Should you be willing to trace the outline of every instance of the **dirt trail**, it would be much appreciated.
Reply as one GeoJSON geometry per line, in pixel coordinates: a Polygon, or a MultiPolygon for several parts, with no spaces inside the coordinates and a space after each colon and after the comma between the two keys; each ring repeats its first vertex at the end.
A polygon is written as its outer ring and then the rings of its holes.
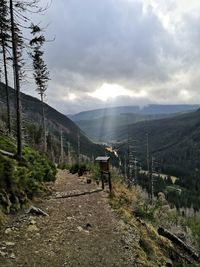
{"type": "Polygon", "coordinates": [[[4,267],[11,266],[19,267],[22,266],[34,267],[43,266],[56,267],[69,266],[78,267],[76,266],[86,267],[93,266],[97,267],[126,266],[139,266],[135,262],[133,243],[136,237],[133,229],[123,223],[112,210],[108,203],[108,196],[106,192],[99,192],[76,197],[60,198],[55,198],[75,190],[81,192],[90,191],[98,188],[95,183],[87,184],[85,179],[72,175],[66,172],[60,171],[58,174],[58,178],[54,186],[54,193],[48,198],[36,205],[49,214],[49,217],[35,216],[28,214],[14,215],[7,224],[7,229],[2,229],[0,235],[0,266],[4,267]]]}

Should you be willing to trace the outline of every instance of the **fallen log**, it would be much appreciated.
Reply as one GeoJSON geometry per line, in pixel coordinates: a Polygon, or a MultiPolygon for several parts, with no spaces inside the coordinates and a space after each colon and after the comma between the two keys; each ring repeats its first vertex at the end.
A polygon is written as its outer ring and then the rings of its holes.
{"type": "Polygon", "coordinates": [[[192,258],[198,262],[199,262],[200,259],[199,256],[196,252],[195,253],[191,247],[190,247],[185,243],[178,237],[177,236],[166,229],[162,227],[159,227],[158,230],[158,234],[167,238],[171,241],[176,244],[189,254],[192,258]]]}
{"type": "Polygon", "coordinates": [[[70,192],[66,194],[61,194],[55,197],[56,199],[63,198],[77,197],[79,196],[88,195],[100,192],[103,190],[101,189],[96,189],[96,190],[81,192],[73,193],[75,192],[70,192]]]}

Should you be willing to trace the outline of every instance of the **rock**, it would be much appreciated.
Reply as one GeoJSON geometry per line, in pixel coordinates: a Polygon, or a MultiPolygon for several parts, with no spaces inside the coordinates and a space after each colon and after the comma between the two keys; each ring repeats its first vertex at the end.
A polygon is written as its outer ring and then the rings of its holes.
{"type": "Polygon", "coordinates": [[[35,225],[36,223],[36,221],[32,219],[30,222],[30,225],[35,225]]]}
{"type": "Polygon", "coordinates": [[[11,253],[10,257],[11,259],[15,259],[16,257],[14,253],[11,253]]]}
{"type": "Polygon", "coordinates": [[[5,245],[8,246],[14,246],[16,244],[13,242],[5,242],[5,245]]]}
{"type": "Polygon", "coordinates": [[[5,234],[8,234],[13,231],[12,230],[11,228],[7,228],[5,231],[5,234]]]}
{"type": "Polygon", "coordinates": [[[92,225],[89,223],[88,223],[85,225],[85,229],[88,230],[92,228],[92,225]]]}
{"type": "Polygon", "coordinates": [[[36,237],[40,238],[41,234],[40,236],[40,233],[36,233],[36,237]]]}
{"type": "Polygon", "coordinates": [[[167,259],[166,264],[167,267],[172,267],[173,266],[173,262],[169,259],[167,259]]]}
{"type": "Polygon", "coordinates": [[[27,212],[29,214],[30,213],[36,215],[50,216],[48,214],[39,208],[35,207],[36,206],[31,206],[27,212]]]}
{"type": "Polygon", "coordinates": [[[35,232],[39,230],[35,224],[32,225],[32,224],[28,226],[27,231],[28,232],[35,232]]]}
{"type": "Polygon", "coordinates": [[[80,226],[79,226],[76,228],[80,231],[83,231],[83,228],[80,226]]]}
{"type": "Polygon", "coordinates": [[[91,179],[89,178],[85,181],[87,181],[87,184],[91,184],[91,179]]]}
{"type": "Polygon", "coordinates": [[[0,256],[5,257],[7,254],[7,252],[0,251],[0,256]]]}

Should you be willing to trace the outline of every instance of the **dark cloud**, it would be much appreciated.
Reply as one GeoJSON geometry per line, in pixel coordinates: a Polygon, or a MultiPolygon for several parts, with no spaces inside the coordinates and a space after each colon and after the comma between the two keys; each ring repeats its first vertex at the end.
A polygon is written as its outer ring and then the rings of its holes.
{"type": "MultiPolygon", "coordinates": [[[[155,1],[141,0],[62,0],[58,1],[54,0],[45,18],[46,22],[49,23],[49,37],[56,36],[56,40],[52,43],[47,44],[46,51],[46,56],[51,72],[51,79],[48,94],[49,103],[53,105],[64,113],[68,113],[98,107],[105,105],[141,104],[157,102],[163,103],[168,102],[173,98],[173,102],[184,102],[188,99],[181,91],[185,90],[192,93],[187,102],[197,101],[195,90],[199,80],[199,73],[194,74],[195,82],[192,78],[192,72],[199,64],[199,17],[194,18],[193,13],[182,16],[180,26],[177,22],[173,31],[166,28],[159,13],[162,8],[162,3],[158,12],[153,6],[144,5],[155,1]],[[146,96],[138,98],[130,97],[120,97],[112,99],[105,103],[89,96],[87,92],[92,92],[105,83],[115,83],[135,92],[142,90],[146,90],[146,96]],[[75,94],[76,98],[70,100],[70,93],[75,94]],[[144,6],[148,7],[144,11],[144,6]]],[[[177,7],[173,0],[163,6],[163,12],[174,12],[177,7]]],[[[173,13],[175,17],[181,14],[173,13]]]]}

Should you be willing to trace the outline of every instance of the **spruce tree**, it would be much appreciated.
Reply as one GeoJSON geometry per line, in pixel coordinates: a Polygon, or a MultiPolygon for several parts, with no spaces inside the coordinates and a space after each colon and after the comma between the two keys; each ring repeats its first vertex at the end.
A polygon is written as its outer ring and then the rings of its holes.
{"type": "Polygon", "coordinates": [[[42,47],[45,41],[45,38],[43,34],[41,34],[41,28],[37,25],[32,24],[31,27],[31,33],[33,34],[33,38],[30,42],[30,44],[33,50],[31,54],[31,55],[33,62],[33,68],[34,72],[33,75],[37,86],[36,90],[40,96],[41,100],[42,110],[42,115],[43,133],[44,147],[44,151],[46,154],[47,150],[46,130],[45,115],[44,96],[47,89],[48,82],[49,78],[49,72],[47,66],[44,61],[43,56],[44,52],[42,51],[42,47]]]}

